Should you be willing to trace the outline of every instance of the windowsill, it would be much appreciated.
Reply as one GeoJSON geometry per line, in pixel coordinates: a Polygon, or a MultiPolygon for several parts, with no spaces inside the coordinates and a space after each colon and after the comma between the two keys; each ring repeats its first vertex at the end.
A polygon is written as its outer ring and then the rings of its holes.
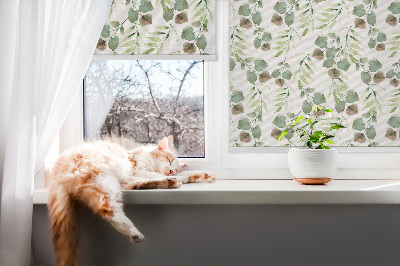
{"type": "MultiPolygon", "coordinates": [[[[301,185],[292,180],[219,180],[212,184],[189,184],[183,185],[180,189],[166,190],[146,190],[124,191],[124,202],[128,204],[230,204],[400,204],[400,180],[334,180],[326,185],[319,186],[301,185]]],[[[35,189],[33,197],[34,204],[47,204],[48,193],[47,189],[35,189]]]]}

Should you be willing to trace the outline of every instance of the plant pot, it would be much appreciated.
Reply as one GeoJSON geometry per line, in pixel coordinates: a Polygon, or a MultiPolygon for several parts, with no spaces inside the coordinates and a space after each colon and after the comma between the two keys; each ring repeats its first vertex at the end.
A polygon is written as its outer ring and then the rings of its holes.
{"type": "Polygon", "coordinates": [[[297,148],[291,148],[288,153],[288,162],[290,170],[293,176],[295,181],[304,184],[324,184],[332,181],[332,177],[335,173],[337,169],[337,157],[338,153],[336,149],[319,149],[297,148]]]}

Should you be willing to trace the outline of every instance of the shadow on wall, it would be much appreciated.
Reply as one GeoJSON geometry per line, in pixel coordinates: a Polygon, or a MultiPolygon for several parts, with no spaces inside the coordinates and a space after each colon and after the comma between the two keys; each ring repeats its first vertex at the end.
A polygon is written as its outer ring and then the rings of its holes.
{"type": "MultiPolygon", "coordinates": [[[[103,221],[85,209],[81,212],[80,245],[80,253],[81,265],[90,266],[123,266],[127,265],[144,266],[174,265],[193,266],[215,265],[219,266],[254,265],[271,265],[275,266],[292,265],[357,266],[400,265],[400,257],[397,250],[400,245],[400,206],[388,205],[359,206],[349,205],[300,206],[236,205],[132,205],[126,205],[126,212],[146,238],[143,243],[135,245],[103,221]]],[[[54,265],[46,205],[35,205],[34,209],[32,242],[36,266],[54,265]]]]}

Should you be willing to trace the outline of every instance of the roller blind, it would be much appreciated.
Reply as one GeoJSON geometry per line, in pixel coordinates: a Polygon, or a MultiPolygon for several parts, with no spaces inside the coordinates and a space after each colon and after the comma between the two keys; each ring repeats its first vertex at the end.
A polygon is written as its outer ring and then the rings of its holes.
{"type": "Polygon", "coordinates": [[[399,102],[400,58],[398,51],[400,47],[400,2],[368,0],[358,1],[291,0],[283,1],[240,0],[231,2],[230,39],[231,52],[230,56],[231,112],[230,145],[234,147],[245,146],[290,146],[299,143],[300,136],[289,132],[282,141],[277,141],[283,129],[299,115],[324,115],[329,119],[327,114],[319,114],[312,110],[312,105],[322,105],[335,111],[331,121],[345,125],[346,129],[339,131],[334,144],[338,146],[399,146],[400,116],[399,102]]]}
{"type": "Polygon", "coordinates": [[[131,55],[146,55],[177,56],[181,58],[189,57],[199,59],[216,59],[215,40],[215,26],[214,22],[215,4],[215,0],[114,0],[107,22],[104,26],[95,51],[95,55],[131,55]]]}

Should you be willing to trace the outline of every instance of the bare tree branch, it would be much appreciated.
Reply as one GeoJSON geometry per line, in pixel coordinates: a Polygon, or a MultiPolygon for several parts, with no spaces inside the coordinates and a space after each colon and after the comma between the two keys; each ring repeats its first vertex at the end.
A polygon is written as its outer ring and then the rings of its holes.
{"type": "Polygon", "coordinates": [[[143,66],[137,61],[138,66],[141,68],[144,73],[145,74],[148,85],[149,92],[154,104],[157,111],[161,116],[162,114],[162,113],[160,109],[156,99],[153,92],[149,76],[148,71],[150,70],[145,70],[143,66]]]}
{"type": "Polygon", "coordinates": [[[176,111],[179,99],[182,91],[183,85],[187,77],[187,76],[190,72],[193,67],[197,64],[201,62],[202,61],[193,61],[187,69],[184,74],[180,82],[180,83],[177,94],[175,101],[174,112],[175,115],[176,113],[176,111]]]}
{"type": "MultiPolygon", "coordinates": [[[[184,125],[175,117],[159,115],[151,113],[145,110],[133,108],[130,108],[124,111],[137,112],[143,113],[145,114],[144,117],[152,117],[168,121],[172,121],[179,125],[180,127],[184,128],[188,128],[188,127],[184,125]]],[[[203,125],[198,127],[193,127],[191,128],[200,129],[204,129],[203,125]]]]}

